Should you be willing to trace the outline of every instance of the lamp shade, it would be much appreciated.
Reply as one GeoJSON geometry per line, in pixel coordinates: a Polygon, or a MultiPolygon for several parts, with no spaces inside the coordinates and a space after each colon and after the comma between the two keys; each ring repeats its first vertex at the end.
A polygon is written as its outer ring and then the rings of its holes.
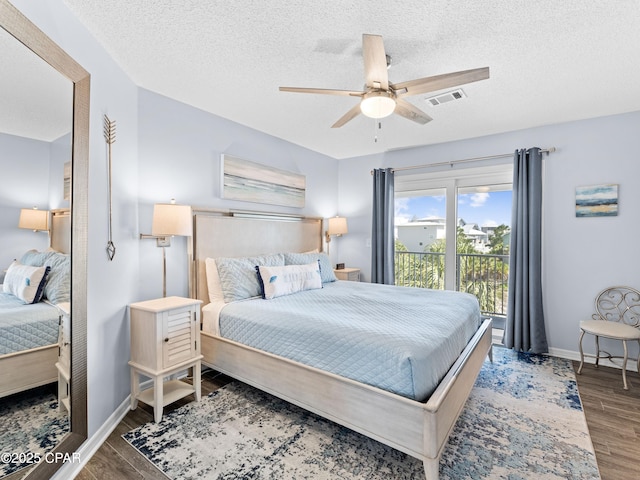
{"type": "Polygon", "coordinates": [[[342,235],[348,233],[347,219],[343,217],[336,216],[328,219],[328,224],[327,233],[330,235],[342,235]]]}
{"type": "Polygon", "coordinates": [[[35,209],[21,209],[18,228],[34,230],[34,231],[41,230],[49,230],[49,210],[40,210],[33,208],[35,209]]]}
{"type": "Polygon", "coordinates": [[[169,236],[173,235],[184,236],[192,236],[193,226],[192,213],[191,206],[186,205],[168,204],[155,204],[154,209],[152,227],[152,235],[157,236],[169,236]]]}
{"type": "Polygon", "coordinates": [[[360,104],[361,112],[368,117],[377,119],[386,117],[390,115],[394,112],[396,106],[396,102],[393,95],[389,92],[381,91],[373,91],[365,94],[360,104]]]}

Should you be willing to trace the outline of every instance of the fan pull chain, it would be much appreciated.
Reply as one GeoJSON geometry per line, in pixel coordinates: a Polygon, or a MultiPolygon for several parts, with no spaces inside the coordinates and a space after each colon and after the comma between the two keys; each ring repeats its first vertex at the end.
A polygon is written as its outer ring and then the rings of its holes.
{"type": "Polygon", "coordinates": [[[379,121],[374,120],[374,143],[377,143],[378,141],[378,137],[376,131],[376,122],[377,124],[377,129],[380,130],[381,130],[381,122],[379,121]]]}

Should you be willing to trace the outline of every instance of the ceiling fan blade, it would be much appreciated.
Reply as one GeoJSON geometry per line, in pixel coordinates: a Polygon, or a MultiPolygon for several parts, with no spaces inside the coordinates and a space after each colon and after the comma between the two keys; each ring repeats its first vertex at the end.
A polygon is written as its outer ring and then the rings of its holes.
{"type": "Polygon", "coordinates": [[[396,107],[394,111],[397,114],[412,121],[416,122],[423,125],[427,123],[433,119],[412,104],[404,100],[400,99],[396,99],[396,107]]]}
{"type": "Polygon", "coordinates": [[[288,87],[279,87],[280,92],[281,91],[299,93],[323,94],[330,95],[353,96],[361,96],[365,93],[361,91],[338,90],[336,89],[326,89],[310,88],[288,87]]]}
{"type": "Polygon", "coordinates": [[[387,91],[389,87],[386,56],[382,36],[377,35],[363,34],[363,53],[366,87],[379,88],[387,91]]]}
{"type": "Polygon", "coordinates": [[[474,69],[433,76],[394,84],[393,87],[398,97],[421,94],[457,86],[483,80],[489,78],[489,67],[474,69]]]}
{"type": "Polygon", "coordinates": [[[337,121],[333,124],[331,128],[338,128],[342,126],[354,118],[361,113],[360,104],[358,103],[337,121]]]}

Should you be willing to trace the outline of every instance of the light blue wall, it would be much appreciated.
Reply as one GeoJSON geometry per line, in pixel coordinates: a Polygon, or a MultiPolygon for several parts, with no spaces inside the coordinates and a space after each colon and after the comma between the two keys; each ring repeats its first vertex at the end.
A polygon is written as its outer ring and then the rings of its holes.
{"type": "MultiPolygon", "coordinates": [[[[129,325],[126,306],[132,302],[161,296],[161,250],[156,248],[153,241],[139,239],[139,233],[150,233],[153,204],[175,198],[178,202],[201,207],[272,211],[327,217],[337,214],[338,182],[338,164],[335,160],[150,92],[139,89],[69,11],[62,0],[52,0],[46,3],[14,0],[15,5],[91,74],[90,162],[89,175],[88,346],[89,434],[93,435],[130,393],[129,374],[129,325]],[[307,199],[305,208],[297,209],[225,201],[220,198],[217,175],[221,153],[228,153],[261,163],[303,174],[307,177],[307,199]],[[104,113],[117,123],[116,141],[113,145],[113,237],[117,252],[111,263],[105,251],[108,237],[107,178],[107,150],[102,131],[104,113]]],[[[168,295],[186,295],[186,243],[178,237],[167,251],[168,295]]]]}
{"type": "Polygon", "coordinates": [[[374,168],[410,166],[511,152],[516,149],[537,146],[544,148],[554,146],[559,150],[545,158],[543,241],[544,306],[550,347],[559,353],[563,351],[576,352],[579,320],[589,318],[593,308],[593,300],[599,291],[607,286],[625,284],[640,287],[640,277],[638,273],[637,246],[640,234],[640,162],[637,155],[640,150],[640,112],[529,129],[496,135],[340,161],[339,166],[340,190],[339,204],[342,213],[349,218],[349,234],[341,239],[341,259],[349,265],[362,268],[366,278],[370,278],[370,248],[366,246],[370,237],[371,201],[372,191],[370,170],[374,168]],[[601,183],[619,183],[619,215],[615,217],[575,218],[575,187],[601,183]]]}
{"type": "Polygon", "coordinates": [[[64,164],[71,161],[71,135],[70,133],[50,143],[50,169],[49,196],[49,209],[69,208],[69,200],[64,200],[64,164]]]}
{"type": "Polygon", "coordinates": [[[0,191],[0,271],[6,269],[14,259],[19,259],[25,251],[33,248],[41,250],[48,248],[48,235],[44,232],[36,232],[17,228],[21,209],[36,207],[40,209],[50,209],[49,190],[51,167],[51,144],[47,142],[0,133],[0,172],[2,172],[2,187],[0,191]]]}
{"type": "MultiPolygon", "coordinates": [[[[337,213],[338,197],[338,161],[317,153],[146,90],[141,89],[139,93],[139,201],[141,233],[150,233],[154,203],[167,203],[174,197],[177,203],[208,208],[275,212],[327,218],[337,213]],[[223,153],[304,175],[306,179],[306,198],[304,209],[225,200],[221,198],[220,183],[220,158],[223,153]]],[[[144,269],[140,295],[142,299],[153,298],[162,295],[162,253],[152,240],[140,241],[140,262],[144,269]]],[[[173,237],[171,247],[167,249],[167,295],[187,295],[186,245],[184,237],[173,237]]]]}
{"type": "Polygon", "coordinates": [[[88,390],[89,394],[88,411],[89,434],[93,435],[130,393],[128,361],[129,355],[129,332],[127,305],[138,299],[139,275],[137,227],[138,215],[138,139],[137,88],[79,21],[70,12],[62,0],[53,0],[46,2],[32,2],[28,0],[12,0],[13,4],[91,74],[89,198],[88,241],[88,390]],[[114,241],[117,251],[113,262],[108,261],[106,251],[108,222],[106,144],[103,137],[103,114],[117,121],[117,138],[113,150],[113,207],[114,241]]]}

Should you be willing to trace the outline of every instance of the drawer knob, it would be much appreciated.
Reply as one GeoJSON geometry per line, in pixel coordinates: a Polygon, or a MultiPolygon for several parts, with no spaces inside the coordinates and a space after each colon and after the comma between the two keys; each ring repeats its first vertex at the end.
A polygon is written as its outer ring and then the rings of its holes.
{"type": "Polygon", "coordinates": [[[169,342],[169,338],[165,338],[164,341],[165,342],[169,342]]]}

